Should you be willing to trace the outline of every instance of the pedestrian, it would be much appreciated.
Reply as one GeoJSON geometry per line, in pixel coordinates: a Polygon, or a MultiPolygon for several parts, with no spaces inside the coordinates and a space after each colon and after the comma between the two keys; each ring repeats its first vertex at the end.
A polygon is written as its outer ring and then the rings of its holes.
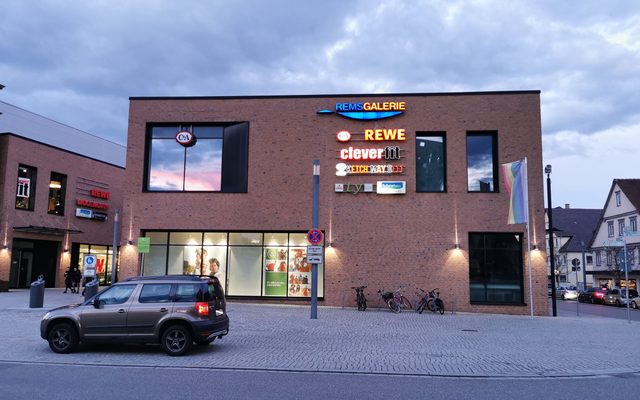
{"type": "Polygon", "coordinates": [[[80,283],[82,276],[81,272],[77,268],[73,268],[73,281],[72,293],[78,293],[79,291],[80,283]]]}
{"type": "Polygon", "coordinates": [[[67,293],[68,289],[69,291],[70,289],[71,293],[74,293],[73,286],[73,271],[71,268],[67,268],[67,269],[64,274],[65,280],[65,289],[63,293],[67,293]]]}

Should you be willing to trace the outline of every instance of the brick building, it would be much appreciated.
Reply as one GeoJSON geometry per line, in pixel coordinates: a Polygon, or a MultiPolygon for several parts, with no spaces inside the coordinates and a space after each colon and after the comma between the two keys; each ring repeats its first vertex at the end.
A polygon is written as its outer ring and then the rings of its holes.
{"type": "MultiPolygon", "coordinates": [[[[165,274],[219,274],[230,297],[285,302],[309,299],[312,275],[307,260],[307,232],[312,226],[313,159],[320,162],[319,228],[324,232],[323,264],[319,264],[318,294],[322,305],[355,306],[354,285],[367,285],[366,294],[371,304],[377,304],[377,289],[394,290],[401,286],[412,300],[415,288],[439,288],[446,305],[460,311],[526,314],[530,312],[528,248],[545,248],[540,108],[540,91],[466,93],[158,98],[131,97],[122,230],[122,238],[131,244],[122,248],[120,269],[122,276],[165,274]],[[500,164],[526,158],[529,172],[530,239],[525,225],[507,225],[509,198],[501,184],[500,164]],[[149,238],[149,249],[137,249],[139,237],[149,238]]],[[[545,253],[531,251],[534,313],[547,315],[545,253]]]]}
{"type": "Polygon", "coordinates": [[[82,267],[82,255],[91,253],[96,255],[98,278],[102,284],[109,282],[112,263],[113,217],[114,210],[121,207],[126,147],[116,144],[0,101],[0,246],[0,288],[25,288],[40,275],[44,276],[47,287],[64,286],[64,271],[72,265],[82,267]]]}

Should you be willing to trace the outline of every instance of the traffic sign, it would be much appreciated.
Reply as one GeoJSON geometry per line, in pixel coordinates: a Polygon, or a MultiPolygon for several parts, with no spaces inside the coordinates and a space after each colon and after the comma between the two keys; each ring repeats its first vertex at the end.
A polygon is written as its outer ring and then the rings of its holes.
{"type": "Polygon", "coordinates": [[[95,277],[96,275],[96,266],[97,256],[93,255],[88,254],[90,255],[85,255],[83,258],[83,276],[86,277],[95,277]]]}
{"type": "Polygon", "coordinates": [[[320,230],[316,229],[313,229],[308,231],[307,238],[308,242],[314,245],[316,245],[322,243],[323,239],[323,234],[320,230]]]}
{"type": "Polygon", "coordinates": [[[307,262],[311,264],[322,264],[323,262],[323,256],[321,255],[308,255],[307,258],[307,262]]]}
{"type": "Polygon", "coordinates": [[[576,267],[580,265],[580,260],[577,258],[573,258],[571,262],[574,267],[576,267]]]}
{"type": "Polygon", "coordinates": [[[322,255],[323,253],[323,246],[307,246],[307,254],[310,255],[322,255]]]}

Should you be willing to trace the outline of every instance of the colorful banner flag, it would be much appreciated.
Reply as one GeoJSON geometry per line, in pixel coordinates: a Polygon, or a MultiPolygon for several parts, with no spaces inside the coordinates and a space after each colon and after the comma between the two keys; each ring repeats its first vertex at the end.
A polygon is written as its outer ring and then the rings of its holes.
{"type": "Polygon", "coordinates": [[[509,211],[508,224],[516,224],[527,223],[527,200],[528,192],[526,186],[526,164],[525,160],[520,160],[513,162],[501,165],[503,181],[507,191],[510,196],[510,206],[509,211]]]}

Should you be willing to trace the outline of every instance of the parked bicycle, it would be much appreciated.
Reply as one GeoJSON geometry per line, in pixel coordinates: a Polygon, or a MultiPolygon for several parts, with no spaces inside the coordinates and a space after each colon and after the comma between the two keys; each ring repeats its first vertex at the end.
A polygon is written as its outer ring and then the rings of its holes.
{"type": "Polygon", "coordinates": [[[368,286],[361,286],[357,287],[352,287],[356,292],[356,298],[357,306],[359,311],[365,311],[367,307],[366,300],[364,293],[364,289],[368,286]]]}
{"type": "Polygon", "coordinates": [[[399,313],[403,309],[412,309],[411,303],[402,293],[402,287],[393,292],[387,291],[386,292],[381,289],[378,292],[382,299],[392,312],[399,313]]]}
{"type": "Polygon", "coordinates": [[[422,314],[425,308],[426,308],[435,313],[438,312],[442,315],[445,311],[444,304],[442,300],[439,296],[439,288],[436,288],[426,293],[423,289],[418,289],[422,292],[422,296],[416,307],[416,312],[422,314]]]}

